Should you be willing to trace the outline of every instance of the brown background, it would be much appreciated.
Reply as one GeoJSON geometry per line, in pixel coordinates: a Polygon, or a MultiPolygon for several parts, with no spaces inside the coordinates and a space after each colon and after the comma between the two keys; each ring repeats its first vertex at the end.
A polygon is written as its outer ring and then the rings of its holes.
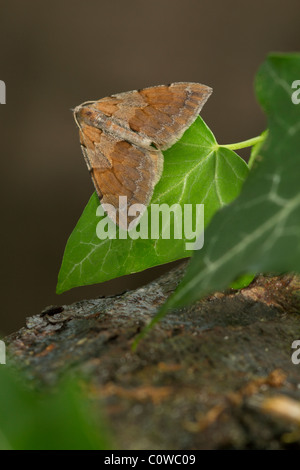
{"type": "Polygon", "coordinates": [[[122,291],[144,283],[158,274],[159,268],[99,285],[75,289],[60,296],[55,295],[56,280],[65,244],[93,190],[91,182],[80,150],[77,132],[70,109],[86,100],[97,99],[117,92],[177,81],[190,81],[201,82],[214,87],[214,92],[202,114],[220,143],[229,143],[253,137],[262,131],[267,124],[253,94],[253,76],[269,51],[299,51],[300,39],[300,0],[221,1],[172,0],[48,1],[1,1],[0,34],[0,79],[7,83],[7,104],[0,106],[1,160],[1,305],[0,332],[6,334],[24,325],[24,317],[37,313],[46,305],[66,303],[79,299],[122,291]]]}

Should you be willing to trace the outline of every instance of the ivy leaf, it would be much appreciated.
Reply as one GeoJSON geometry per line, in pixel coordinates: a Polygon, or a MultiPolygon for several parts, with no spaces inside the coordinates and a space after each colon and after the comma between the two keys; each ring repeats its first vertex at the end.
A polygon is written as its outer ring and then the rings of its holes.
{"type": "Polygon", "coordinates": [[[246,287],[254,280],[255,276],[254,274],[245,274],[240,276],[230,284],[230,288],[235,290],[239,290],[244,288],[246,287]]]}
{"type": "Polygon", "coordinates": [[[293,90],[291,86],[294,80],[300,78],[300,54],[277,55],[269,56],[258,72],[256,80],[256,91],[258,99],[268,117],[269,135],[260,151],[261,161],[256,163],[251,171],[239,197],[231,204],[220,211],[213,219],[205,233],[205,244],[203,249],[195,254],[181,283],[154,320],[153,324],[171,308],[184,306],[213,291],[225,288],[238,276],[250,272],[280,272],[293,271],[300,272],[300,105],[293,104],[292,99],[293,90]]]}
{"type": "Polygon", "coordinates": [[[42,391],[38,392],[29,388],[29,384],[25,377],[19,374],[16,378],[16,371],[6,366],[2,366],[0,370],[0,450],[83,450],[112,449],[111,434],[105,422],[95,418],[95,410],[81,392],[79,383],[69,378],[59,385],[58,389],[50,392],[42,391]]]}
{"type": "MultiPolygon", "coordinates": [[[[204,219],[206,226],[215,212],[236,198],[248,173],[248,168],[245,162],[235,153],[231,150],[219,147],[214,136],[202,119],[198,117],[194,123],[184,134],[178,142],[164,153],[164,173],[155,188],[151,204],[165,204],[172,205],[178,202],[182,208],[184,204],[205,204],[204,219]]],[[[96,236],[96,228],[100,218],[95,214],[99,204],[99,198],[93,194],[67,243],[58,279],[57,293],[61,293],[73,287],[97,283],[128,274],[144,270],[148,268],[182,258],[191,256],[192,252],[186,249],[186,239],[174,239],[174,220],[171,219],[170,239],[163,239],[161,230],[159,239],[118,239],[119,229],[117,229],[117,238],[101,240],[96,236]]],[[[147,213],[142,217],[148,217],[147,213]]]]}

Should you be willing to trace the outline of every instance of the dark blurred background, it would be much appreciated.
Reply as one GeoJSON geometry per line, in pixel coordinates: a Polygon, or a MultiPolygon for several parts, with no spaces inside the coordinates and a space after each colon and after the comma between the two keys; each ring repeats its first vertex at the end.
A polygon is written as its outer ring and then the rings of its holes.
{"type": "Polygon", "coordinates": [[[56,282],[65,244],[92,192],[93,187],[80,150],[78,134],[70,109],[84,101],[104,97],[113,93],[178,81],[194,81],[212,86],[215,91],[201,113],[220,143],[231,143],[255,136],[265,128],[265,119],[255,99],[253,88],[253,77],[269,51],[299,51],[300,41],[300,0],[207,1],[193,0],[115,0],[104,1],[88,0],[42,1],[1,1],[0,23],[0,79],[5,81],[7,89],[7,105],[0,105],[1,160],[2,164],[1,205],[1,307],[0,330],[2,334],[10,333],[23,325],[25,317],[37,313],[46,305],[67,303],[84,298],[115,293],[144,284],[171,267],[157,268],[95,286],[78,288],[59,296],[55,294],[56,282]]]}

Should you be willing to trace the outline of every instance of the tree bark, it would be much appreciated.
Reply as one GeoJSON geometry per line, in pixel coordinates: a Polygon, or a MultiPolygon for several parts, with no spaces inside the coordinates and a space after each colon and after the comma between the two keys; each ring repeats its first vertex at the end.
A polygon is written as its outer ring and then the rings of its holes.
{"type": "Polygon", "coordinates": [[[86,392],[105,412],[119,449],[269,449],[300,448],[300,366],[292,362],[292,342],[300,338],[299,294],[300,290],[299,278],[293,275],[258,277],[246,288],[239,291],[230,290],[215,293],[189,307],[174,311],[157,324],[140,343],[135,353],[130,349],[133,340],[175,288],[183,274],[186,263],[185,263],[142,288],[113,297],[85,300],[66,306],[50,306],[40,314],[27,319],[26,326],[6,339],[11,360],[28,375],[36,387],[51,387],[67,374],[78,375],[84,383],[86,392]]]}

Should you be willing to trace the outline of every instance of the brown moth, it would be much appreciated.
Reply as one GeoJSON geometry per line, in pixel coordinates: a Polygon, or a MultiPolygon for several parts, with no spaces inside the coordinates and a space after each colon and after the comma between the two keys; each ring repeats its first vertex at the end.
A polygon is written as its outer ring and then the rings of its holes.
{"type": "Polygon", "coordinates": [[[150,202],[156,184],[162,175],[163,167],[163,155],[161,151],[170,147],[182,136],[185,131],[196,119],[203,106],[212,92],[212,88],[196,83],[179,83],[157,86],[121,93],[95,101],[88,101],[76,107],[74,111],[74,118],[79,128],[81,147],[97,193],[105,211],[112,220],[124,229],[128,229],[127,224],[121,216],[122,211],[127,213],[127,209],[134,204],[142,204],[141,209],[138,217],[127,217],[131,228],[137,224],[145,208],[150,202]],[[126,196],[126,207],[119,207],[119,196],[126,196]]]}

